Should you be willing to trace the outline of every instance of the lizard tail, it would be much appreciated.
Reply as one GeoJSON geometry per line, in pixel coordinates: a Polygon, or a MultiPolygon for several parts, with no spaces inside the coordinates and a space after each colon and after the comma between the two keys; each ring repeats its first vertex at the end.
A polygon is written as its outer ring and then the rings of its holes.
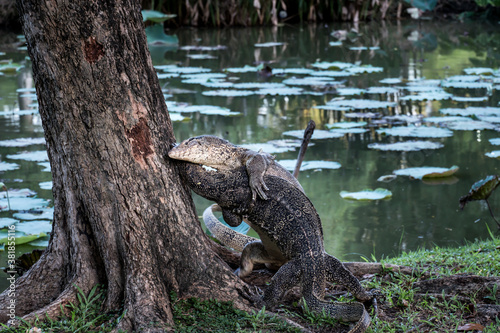
{"type": "Polygon", "coordinates": [[[242,252],[245,246],[249,243],[253,242],[258,241],[258,239],[245,235],[234,230],[226,226],[220,222],[214,214],[214,211],[220,211],[222,210],[220,206],[216,204],[214,204],[205,209],[203,216],[203,221],[205,225],[212,235],[224,245],[229,247],[237,251],[242,252]]]}

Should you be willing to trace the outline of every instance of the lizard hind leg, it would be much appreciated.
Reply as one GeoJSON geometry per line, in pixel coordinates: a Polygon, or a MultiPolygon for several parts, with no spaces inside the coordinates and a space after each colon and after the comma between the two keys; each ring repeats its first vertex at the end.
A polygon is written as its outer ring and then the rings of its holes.
{"type": "Polygon", "coordinates": [[[335,257],[325,253],[324,257],[325,263],[326,280],[330,282],[334,282],[344,286],[353,294],[356,299],[364,302],[369,300],[374,297],[364,289],[361,285],[358,279],[335,257]]]}
{"type": "Polygon", "coordinates": [[[283,297],[288,290],[295,286],[299,284],[301,279],[302,273],[300,263],[296,260],[291,260],[284,264],[273,277],[269,286],[265,289],[264,294],[262,300],[263,305],[268,309],[272,310],[278,303],[283,297]]]}
{"type": "Polygon", "coordinates": [[[282,261],[274,257],[268,253],[261,241],[257,241],[246,244],[242,252],[240,263],[240,267],[237,271],[237,275],[240,277],[245,277],[249,275],[253,270],[254,264],[259,263],[278,265],[282,265],[282,261]]]}

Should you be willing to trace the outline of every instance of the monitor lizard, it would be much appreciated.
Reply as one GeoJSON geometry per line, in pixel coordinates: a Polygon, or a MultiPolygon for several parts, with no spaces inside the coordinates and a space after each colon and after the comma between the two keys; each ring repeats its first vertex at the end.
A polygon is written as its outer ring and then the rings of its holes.
{"type": "Polygon", "coordinates": [[[333,317],[345,321],[357,321],[356,325],[350,332],[364,332],[371,320],[362,303],[330,303],[323,300],[326,280],[337,282],[346,286],[359,301],[369,300],[373,297],[364,290],[357,279],[335,258],[324,251],[321,221],[311,202],[304,193],[290,182],[282,178],[264,173],[262,178],[267,188],[267,201],[259,197],[253,200],[253,192],[250,188],[248,171],[246,165],[224,170],[207,169],[198,164],[190,163],[180,163],[179,168],[181,175],[186,183],[193,191],[206,198],[215,201],[227,215],[232,215],[230,225],[236,225],[240,223],[244,214],[252,227],[258,232],[262,242],[253,242],[244,247],[239,275],[244,276],[251,271],[255,254],[266,262],[275,262],[282,265],[265,291],[260,303],[271,309],[278,303],[286,291],[297,284],[301,286],[304,299],[311,310],[318,312],[324,311],[333,317]]]}

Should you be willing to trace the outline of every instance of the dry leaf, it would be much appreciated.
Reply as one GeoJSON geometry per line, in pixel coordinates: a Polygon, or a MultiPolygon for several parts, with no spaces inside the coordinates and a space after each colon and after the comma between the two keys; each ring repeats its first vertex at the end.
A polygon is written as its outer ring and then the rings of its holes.
{"type": "Polygon", "coordinates": [[[483,325],[475,323],[469,323],[467,324],[466,324],[457,328],[457,331],[481,331],[485,329],[485,328],[483,325]]]}

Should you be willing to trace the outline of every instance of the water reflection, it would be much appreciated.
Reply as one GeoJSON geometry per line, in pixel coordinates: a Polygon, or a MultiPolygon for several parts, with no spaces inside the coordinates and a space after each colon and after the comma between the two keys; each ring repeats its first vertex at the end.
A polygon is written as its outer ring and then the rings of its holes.
{"type": "MultiPolygon", "coordinates": [[[[185,74],[171,73],[160,76],[160,82],[169,103],[220,106],[241,114],[237,116],[222,116],[197,113],[184,113],[191,120],[174,123],[175,136],[180,140],[196,135],[207,134],[222,136],[235,143],[260,143],[283,138],[282,132],[305,128],[310,119],[315,120],[318,129],[327,130],[326,125],[347,121],[365,121],[367,132],[359,134],[345,134],[342,138],[313,141],[305,159],[335,161],[343,164],[339,170],[303,171],[298,178],[322,217],[327,251],[344,259],[358,260],[360,255],[390,256],[404,251],[437,245],[456,245],[468,240],[487,237],[486,223],[494,227],[486,207],[474,202],[462,212],[458,212],[458,198],[468,192],[471,184],[486,175],[498,173],[498,161],[483,155],[492,149],[488,139],[499,136],[495,130],[454,131],[452,137],[431,140],[444,145],[442,149],[407,152],[380,151],[368,148],[369,143],[395,143],[403,140],[376,132],[379,127],[413,124],[422,125],[422,117],[439,116],[441,108],[464,108],[470,106],[499,106],[498,79],[489,89],[443,88],[440,84],[441,80],[454,75],[462,75],[467,67],[499,67],[499,42],[497,26],[426,22],[394,25],[384,21],[353,26],[293,26],[265,28],[196,29],[185,28],[174,31],[179,40],[179,48],[160,50],[154,54],[155,65],[177,65],[183,67],[204,67],[213,72],[228,74],[224,82],[256,82],[281,83],[284,79],[301,78],[307,75],[296,73],[279,73],[278,69],[313,69],[312,65],[319,62],[347,63],[373,72],[347,76],[341,68],[329,68],[329,85],[292,86],[306,91],[298,95],[255,94],[245,97],[206,96],[201,93],[214,89],[198,84],[183,83],[185,74]],[[424,166],[450,167],[457,164],[461,169],[455,176],[431,182],[399,177],[388,183],[376,182],[379,177],[401,168],[424,166]],[[393,199],[374,202],[354,202],[341,199],[338,193],[343,190],[354,191],[382,187],[392,190],[393,199]],[[320,108],[336,98],[372,100],[391,103],[389,107],[372,107],[351,111],[320,108]],[[243,73],[227,73],[224,68],[254,66],[269,65],[276,72],[272,77],[259,75],[254,71],[243,73]],[[335,32],[344,36],[341,46],[331,34],[335,32]],[[277,43],[268,47],[254,47],[258,43],[277,43]],[[418,86],[412,86],[412,81],[422,80],[418,86]],[[450,96],[466,98],[453,100],[450,96]]],[[[9,50],[0,58],[26,64],[26,68],[16,73],[0,76],[0,110],[8,111],[0,114],[0,140],[27,137],[41,137],[42,131],[39,115],[26,110],[36,110],[31,72],[25,53],[9,50]]],[[[50,180],[50,176],[37,162],[20,160],[20,169],[0,172],[0,180],[12,188],[30,188],[43,198],[50,198],[52,193],[39,185],[50,180]]],[[[5,156],[25,150],[33,152],[44,148],[40,144],[26,147],[0,147],[1,161],[12,162],[5,156]]],[[[297,151],[277,154],[277,159],[295,159],[297,151]]],[[[196,203],[201,212],[209,203],[197,196],[196,203]]],[[[10,217],[11,213],[2,210],[0,217],[10,217]]],[[[33,247],[26,245],[19,250],[28,251],[33,247]]],[[[0,267],[6,259],[0,253],[0,267]]],[[[494,195],[491,202],[495,209],[494,195]]]]}

